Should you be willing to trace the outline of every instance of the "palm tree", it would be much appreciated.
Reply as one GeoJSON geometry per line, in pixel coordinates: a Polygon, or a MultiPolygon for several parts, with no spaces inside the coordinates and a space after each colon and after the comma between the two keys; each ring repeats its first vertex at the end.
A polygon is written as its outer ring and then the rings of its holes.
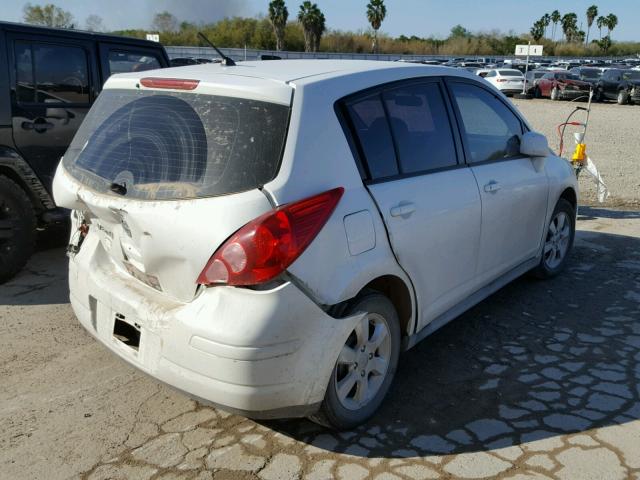
{"type": "Polygon", "coordinates": [[[288,11],[286,6],[284,0],[272,0],[269,4],[268,11],[269,19],[272,25],[276,39],[276,49],[279,51],[283,49],[284,45],[284,39],[285,29],[288,18],[288,11]]]}
{"type": "Polygon", "coordinates": [[[555,10],[551,13],[550,17],[552,24],[553,22],[552,35],[552,40],[555,40],[555,36],[557,24],[561,21],[561,15],[559,11],[555,10]]]}
{"type": "Polygon", "coordinates": [[[320,44],[320,40],[322,35],[326,29],[324,15],[317,6],[318,5],[307,0],[301,4],[298,14],[298,20],[302,26],[303,30],[305,45],[305,51],[309,52],[318,50],[320,44]]]}
{"type": "Polygon", "coordinates": [[[367,5],[367,18],[374,32],[372,47],[372,52],[377,54],[378,45],[377,34],[380,27],[386,16],[386,7],[384,4],[384,0],[371,0],[367,5]]]}
{"type": "Polygon", "coordinates": [[[588,28],[586,34],[586,39],[585,44],[588,44],[589,38],[590,29],[594,21],[598,15],[598,7],[595,5],[593,5],[588,8],[586,12],[587,22],[588,28]]]}
{"type": "Polygon", "coordinates": [[[605,25],[606,26],[607,21],[606,17],[602,16],[599,16],[596,21],[597,28],[599,29],[599,35],[601,41],[602,39],[602,29],[605,25]]]}
{"type": "Polygon", "coordinates": [[[544,23],[543,19],[541,19],[535,22],[530,30],[531,35],[534,41],[538,42],[543,36],[544,32],[544,23]]]}
{"type": "Polygon", "coordinates": [[[561,22],[564,35],[567,42],[571,43],[575,37],[577,33],[577,15],[574,13],[567,13],[562,17],[561,22]]]}
{"type": "Polygon", "coordinates": [[[612,13],[611,13],[606,17],[607,21],[606,24],[605,24],[608,30],[608,37],[611,37],[611,33],[618,23],[618,19],[616,15],[612,13]]]}
{"type": "Polygon", "coordinates": [[[550,25],[551,21],[551,16],[547,13],[545,13],[541,18],[541,24],[543,28],[543,39],[546,35],[546,28],[550,25]]]}

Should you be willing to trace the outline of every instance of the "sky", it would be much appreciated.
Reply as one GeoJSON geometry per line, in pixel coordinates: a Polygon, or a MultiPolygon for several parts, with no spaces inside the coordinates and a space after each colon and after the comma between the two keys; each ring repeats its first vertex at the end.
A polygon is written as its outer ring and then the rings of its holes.
{"type": "MultiPolygon", "coordinates": [[[[614,13],[618,16],[619,22],[612,35],[614,40],[640,40],[640,0],[473,0],[384,0],[387,7],[387,16],[380,30],[392,36],[406,35],[446,37],[453,25],[460,24],[472,31],[488,31],[496,29],[506,32],[512,30],[518,33],[528,32],[533,22],[545,13],[558,8],[562,13],[576,12],[586,31],[585,10],[593,3],[598,5],[600,15],[614,13]]],[[[53,3],[73,13],[78,25],[82,27],[87,16],[93,13],[102,16],[107,29],[148,28],[154,13],[169,9],[180,20],[196,22],[211,22],[232,15],[249,16],[266,15],[269,0],[51,0],[47,1],[31,0],[32,4],[53,3]]],[[[333,29],[356,30],[367,28],[365,13],[367,0],[314,0],[325,14],[328,27],[333,29]]],[[[21,21],[23,7],[28,2],[21,0],[0,0],[0,20],[21,21]]],[[[291,20],[295,17],[301,0],[286,0],[291,20]]],[[[594,23],[591,38],[598,34],[594,23]]]]}

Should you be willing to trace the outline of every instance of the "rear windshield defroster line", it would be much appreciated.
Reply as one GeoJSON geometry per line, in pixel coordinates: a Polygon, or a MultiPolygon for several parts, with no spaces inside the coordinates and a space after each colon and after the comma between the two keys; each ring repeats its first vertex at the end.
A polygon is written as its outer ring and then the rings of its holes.
{"type": "Polygon", "coordinates": [[[289,107],[267,102],[231,97],[179,92],[173,93],[144,90],[107,89],[102,92],[81,126],[64,157],[63,165],[80,182],[102,193],[114,194],[111,188],[114,184],[125,186],[126,198],[150,200],[163,200],[205,197],[235,193],[254,189],[274,179],[278,172],[289,120],[289,107]]]}

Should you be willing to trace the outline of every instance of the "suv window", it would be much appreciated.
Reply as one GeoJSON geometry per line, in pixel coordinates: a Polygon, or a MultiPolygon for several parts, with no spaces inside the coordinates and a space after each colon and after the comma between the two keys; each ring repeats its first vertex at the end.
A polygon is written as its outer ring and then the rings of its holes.
{"type": "Polygon", "coordinates": [[[21,102],[89,104],[90,100],[89,77],[87,55],[83,48],[71,46],[42,43],[15,42],[15,51],[17,70],[17,100],[21,102]]]}
{"type": "Polygon", "coordinates": [[[151,54],[128,51],[117,49],[109,50],[108,58],[110,74],[124,73],[129,72],[137,72],[161,68],[160,62],[156,56],[151,54]]]}
{"type": "Polygon", "coordinates": [[[446,109],[438,83],[426,83],[405,86],[385,91],[383,96],[397,152],[401,173],[408,174],[457,165],[455,147],[446,109]]]}
{"type": "Polygon", "coordinates": [[[389,126],[380,95],[376,94],[347,104],[347,109],[356,134],[369,169],[371,179],[377,179],[397,175],[398,171],[393,143],[389,126]]]}
{"type": "Polygon", "coordinates": [[[480,87],[465,83],[451,82],[451,90],[462,121],[462,132],[466,139],[466,143],[471,163],[475,163],[510,158],[519,156],[520,138],[522,131],[522,126],[516,115],[492,94],[480,87]]]}

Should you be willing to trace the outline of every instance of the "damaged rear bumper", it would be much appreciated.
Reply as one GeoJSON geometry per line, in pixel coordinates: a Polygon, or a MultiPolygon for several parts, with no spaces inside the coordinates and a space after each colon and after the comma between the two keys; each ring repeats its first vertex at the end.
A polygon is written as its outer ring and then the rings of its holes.
{"type": "Polygon", "coordinates": [[[341,319],[332,318],[291,283],[284,283],[273,289],[264,291],[226,287],[204,288],[189,304],[174,301],[131,277],[109,260],[96,236],[89,233],[78,255],[70,260],[69,282],[73,309],[81,324],[96,338],[119,357],[157,379],[202,400],[254,418],[268,418],[306,415],[313,412],[322,400],[336,359],[343,343],[363,314],[341,319]],[[119,334],[118,325],[135,334],[128,340],[119,334]]]}

